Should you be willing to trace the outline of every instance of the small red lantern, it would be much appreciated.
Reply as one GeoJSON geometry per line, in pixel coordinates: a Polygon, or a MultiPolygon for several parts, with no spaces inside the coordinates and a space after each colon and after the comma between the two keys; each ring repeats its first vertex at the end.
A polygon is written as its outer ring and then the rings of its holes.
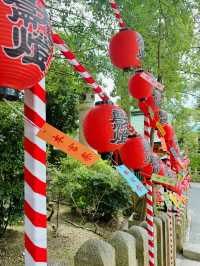
{"type": "Polygon", "coordinates": [[[85,137],[89,145],[100,153],[111,152],[117,150],[126,140],[128,136],[128,119],[126,113],[119,107],[115,105],[110,102],[97,102],[95,107],[90,110],[86,116],[83,125],[83,129],[85,137]]]}
{"type": "Polygon", "coordinates": [[[149,179],[150,179],[153,173],[153,165],[151,164],[149,164],[147,165],[141,169],[140,173],[144,178],[149,179]]]}
{"type": "Polygon", "coordinates": [[[133,97],[137,99],[142,99],[150,97],[152,93],[153,88],[151,84],[142,78],[141,75],[143,71],[138,71],[130,78],[128,86],[129,88],[129,92],[132,96],[133,97]]]}
{"type": "Polygon", "coordinates": [[[144,50],[144,43],[142,38],[140,34],[130,29],[123,29],[113,36],[110,42],[109,47],[109,53],[111,60],[112,64],[121,69],[138,68],[141,66],[140,58],[143,56],[144,50]]]}
{"type": "Polygon", "coordinates": [[[132,169],[137,170],[141,169],[148,165],[150,163],[151,149],[149,144],[144,138],[139,135],[132,135],[134,136],[129,136],[129,137],[124,145],[121,147],[120,152],[121,158],[124,164],[128,167],[132,169]]]}
{"type": "Polygon", "coordinates": [[[53,50],[53,45],[51,37],[51,29],[48,20],[47,13],[45,9],[45,5],[43,0],[31,1],[17,0],[19,1],[1,0],[0,3],[0,36],[1,34],[0,43],[0,62],[1,60],[0,69],[0,87],[7,87],[22,90],[29,88],[38,83],[44,76],[50,63],[53,50]]]}

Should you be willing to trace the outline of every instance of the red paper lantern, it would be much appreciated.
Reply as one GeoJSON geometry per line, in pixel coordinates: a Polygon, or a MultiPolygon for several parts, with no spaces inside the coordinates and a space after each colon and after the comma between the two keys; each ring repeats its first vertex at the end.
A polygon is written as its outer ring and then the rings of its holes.
{"type": "Polygon", "coordinates": [[[143,56],[144,51],[144,43],[142,38],[140,34],[130,29],[123,29],[113,36],[110,42],[109,47],[109,53],[111,60],[112,64],[121,69],[138,68],[141,66],[140,58],[143,56]]]}
{"type": "Polygon", "coordinates": [[[141,75],[143,71],[137,71],[136,74],[131,77],[128,84],[129,90],[129,92],[132,96],[133,97],[137,99],[142,99],[150,97],[152,93],[153,88],[151,84],[142,78],[141,75]]]}
{"type": "Polygon", "coordinates": [[[53,49],[53,45],[51,37],[51,29],[49,24],[44,2],[41,0],[31,1],[17,0],[19,1],[5,0],[0,0],[0,36],[1,34],[0,43],[0,87],[7,87],[22,90],[29,88],[38,83],[43,78],[51,60],[53,49]]]}
{"type": "Polygon", "coordinates": [[[149,164],[147,165],[141,169],[140,173],[144,178],[149,179],[150,179],[153,173],[153,165],[151,164],[149,164]]]}
{"type": "Polygon", "coordinates": [[[98,102],[95,107],[94,107],[89,111],[84,120],[83,127],[84,134],[87,141],[90,146],[95,149],[100,153],[110,152],[114,151],[120,147],[126,140],[128,136],[128,119],[126,113],[119,107],[111,103],[105,102],[98,102]]]}
{"type": "Polygon", "coordinates": [[[139,135],[132,135],[134,136],[129,136],[129,137],[126,142],[121,148],[120,150],[121,158],[124,164],[128,167],[132,169],[137,170],[141,169],[146,166],[150,163],[151,149],[149,144],[144,138],[139,135]]]}

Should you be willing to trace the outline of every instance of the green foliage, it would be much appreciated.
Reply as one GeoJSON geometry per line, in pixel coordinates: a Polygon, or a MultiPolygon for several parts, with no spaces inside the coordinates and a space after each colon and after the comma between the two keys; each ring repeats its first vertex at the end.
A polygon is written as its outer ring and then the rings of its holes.
{"type": "Polygon", "coordinates": [[[100,220],[98,219],[108,220],[121,209],[125,209],[129,207],[131,202],[130,192],[127,186],[123,183],[122,179],[113,168],[104,161],[100,161],[90,167],[85,166],[71,158],[67,157],[61,161],[60,171],[51,168],[50,175],[50,184],[49,189],[53,197],[58,197],[70,203],[73,208],[81,210],[81,213],[91,220],[100,220]]]}
{"type": "Polygon", "coordinates": [[[67,74],[65,74],[66,69],[66,65],[62,62],[54,60],[52,64],[49,72],[47,76],[47,90],[48,94],[47,109],[47,122],[64,132],[72,133],[78,127],[77,123],[78,117],[78,111],[77,107],[78,105],[79,93],[77,93],[76,88],[74,84],[70,84],[71,80],[66,78],[67,74]]]}
{"type": "MultiPolygon", "coordinates": [[[[23,118],[12,110],[6,103],[0,102],[0,125],[1,123],[0,132],[0,197],[0,236],[6,231],[7,226],[17,221],[22,215],[23,195],[23,145],[22,141],[23,137],[23,118]]],[[[23,112],[22,104],[13,102],[12,104],[14,108],[16,108],[23,112]]]]}
{"type": "MultiPolygon", "coordinates": [[[[145,57],[143,63],[143,68],[151,71],[155,76],[160,78],[165,85],[164,102],[164,107],[170,111],[174,109],[174,104],[179,104],[183,105],[183,100],[189,91],[196,90],[193,84],[197,82],[200,72],[199,48],[198,46],[200,35],[196,28],[198,24],[200,8],[198,1],[176,1],[148,0],[140,1],[125,0],[121,1],[116,1],[119,5],[122,16],[128,27],[136,30],[142,34],[145,44],[145,57]]],[[[72,51],[74,51],[79,61],[83,63],[97,80],[100,81],[98,73],[103,73],[104,77],[107,76],[113,78],[115,85],[113,94],[121,97],[118,103],[129,113],[130,100],[127,94],[127,82],[131,73],[125,74],[111,65],[108,53],[108,44],[111,36],[119,30],[119,26],[108,1],[104,0],[99,1],[91,0],[81,0],[76,3],[71,0],[60,0],[59,2],[52,0],[47,0],[52,21],[55,30],[62,32],[64,38],[72,51]]],[[[70,82],[72,87],[76,87],[77,76],[71,69],[67,68],[67,77],[70,82]]],[[[84,83],[79,80],[80,86],[80,90],[84,87],[84,83]]],[[[135,105],[135,101],[130,103],[135,105]]]]}

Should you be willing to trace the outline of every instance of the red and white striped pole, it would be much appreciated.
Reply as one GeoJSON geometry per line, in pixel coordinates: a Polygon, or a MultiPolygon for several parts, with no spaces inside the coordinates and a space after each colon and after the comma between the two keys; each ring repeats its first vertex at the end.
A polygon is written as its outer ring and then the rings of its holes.
{"type": "Polygon", "coordinates": [[[126,23],[123,21],[119,8],[117,4],[114,0],[109,0],[109,1],[114,12],[116,18],[119,23],[119,24],[121,28],[125,28],[126,27],[126,23]]]}
{"type": "Polygon", "coordinates": [[[86,69],[84,66],[79,63],[75,56],[70,50],[62,38],[57,34],[53,34],[53,38],[54,44],[61,52],[65,57],[69,63],[69,64],[73,66],[76,72],[78,72],[83,79],[84,79],[88,86],[92,88],[94,93],[99,95],[98,96],[103,100],[109,100],[109,97],[104,91],[96,82],[91,75],[86,69]]]}
{"type": "Polygon", "coordinates": [[[25,189],[24,214],[25,212],[25,266],[47,266],[47,228],[46,205],[46,143],[37,137],[36,136],[38,129],[42,127],[46,120],[46,104],[45,79],[31,89],[24,92],[24,114],[27,119],[25,119],[24,145],[25,155],[24,169],[25,189]]]}
{"type": "MultiPolygon", "coordinates": [[[[151,179],[147,179],[146,182],[147,189],[148,191],[146,197],[146,218],[147,222],[148,240],[148,244],[149,262],[149,266],[154,266],[155,264],[155,256],[154,237],[154,219],[153,200],[153,183],[151,179]]],[[[149,142],[150,144],[150,123],[148,115],[144,115],[144,136],[149,142]]]]}

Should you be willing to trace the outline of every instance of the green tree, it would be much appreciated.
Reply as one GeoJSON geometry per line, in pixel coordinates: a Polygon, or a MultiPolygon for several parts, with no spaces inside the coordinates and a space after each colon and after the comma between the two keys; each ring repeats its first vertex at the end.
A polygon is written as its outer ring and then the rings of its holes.
{"type": "MultiPolygon", "coordinates": [[[[144,68],[149,70],[164,83],[166,88],[164,95],[165,99],[164,104],[164,108],[172,109],[171,106],[182,101],[188,91],[192,91],[194,87],[190,84],[197,78],[194,74],[200,73],[200,63],[198,49],[198,44],[200,37],[197,29],[198,17],[200,8],[198,1],[175,1],[149,0],[139,1],[123,0],[118,2],[122,15],[128,27],[136,30],[142,34],[145,42],[145,49],[144,68]]],[[[65,39],[71,48],[76,54],[79,59],[91,72],[95,78],[99,78],[98,74],[102,72],[105,77],[112,77],[115,82],[115,90],[113,94],[121,97],[120,105],[128,112],[130,104],[137,104],[129,100],[127,93],[127,82],[131,73],[125,74],[112,66],[108,55],[108,44],[112,35],[119,30],[119,28],[108,0],[95,1],[93,0],[81,0],[76,3],[71,0],[64,0],[58,1],[49,0],[48,5],[51,18],[55,30],[62,32],[65,39]]],[[[71,80],[76,75],[71,72],[71,80]]]]}
{"type": "MultiPolygon", "coordinates": [[[[12,108],[5,103],[0,101],[0,125],[1,123],[0,132],[0,197],[0,236],[3,235],[8,225],[10,225],[17,221],[22,216],[23,200],[23,156],[24,156],[22,140],[23,138],[23,118],[19,114],[14,112],[12,108]]],[[[13,108],[15,108],[23,112],[23,107],[21,103],[16,103],[12,103],[13,108]]]]}

